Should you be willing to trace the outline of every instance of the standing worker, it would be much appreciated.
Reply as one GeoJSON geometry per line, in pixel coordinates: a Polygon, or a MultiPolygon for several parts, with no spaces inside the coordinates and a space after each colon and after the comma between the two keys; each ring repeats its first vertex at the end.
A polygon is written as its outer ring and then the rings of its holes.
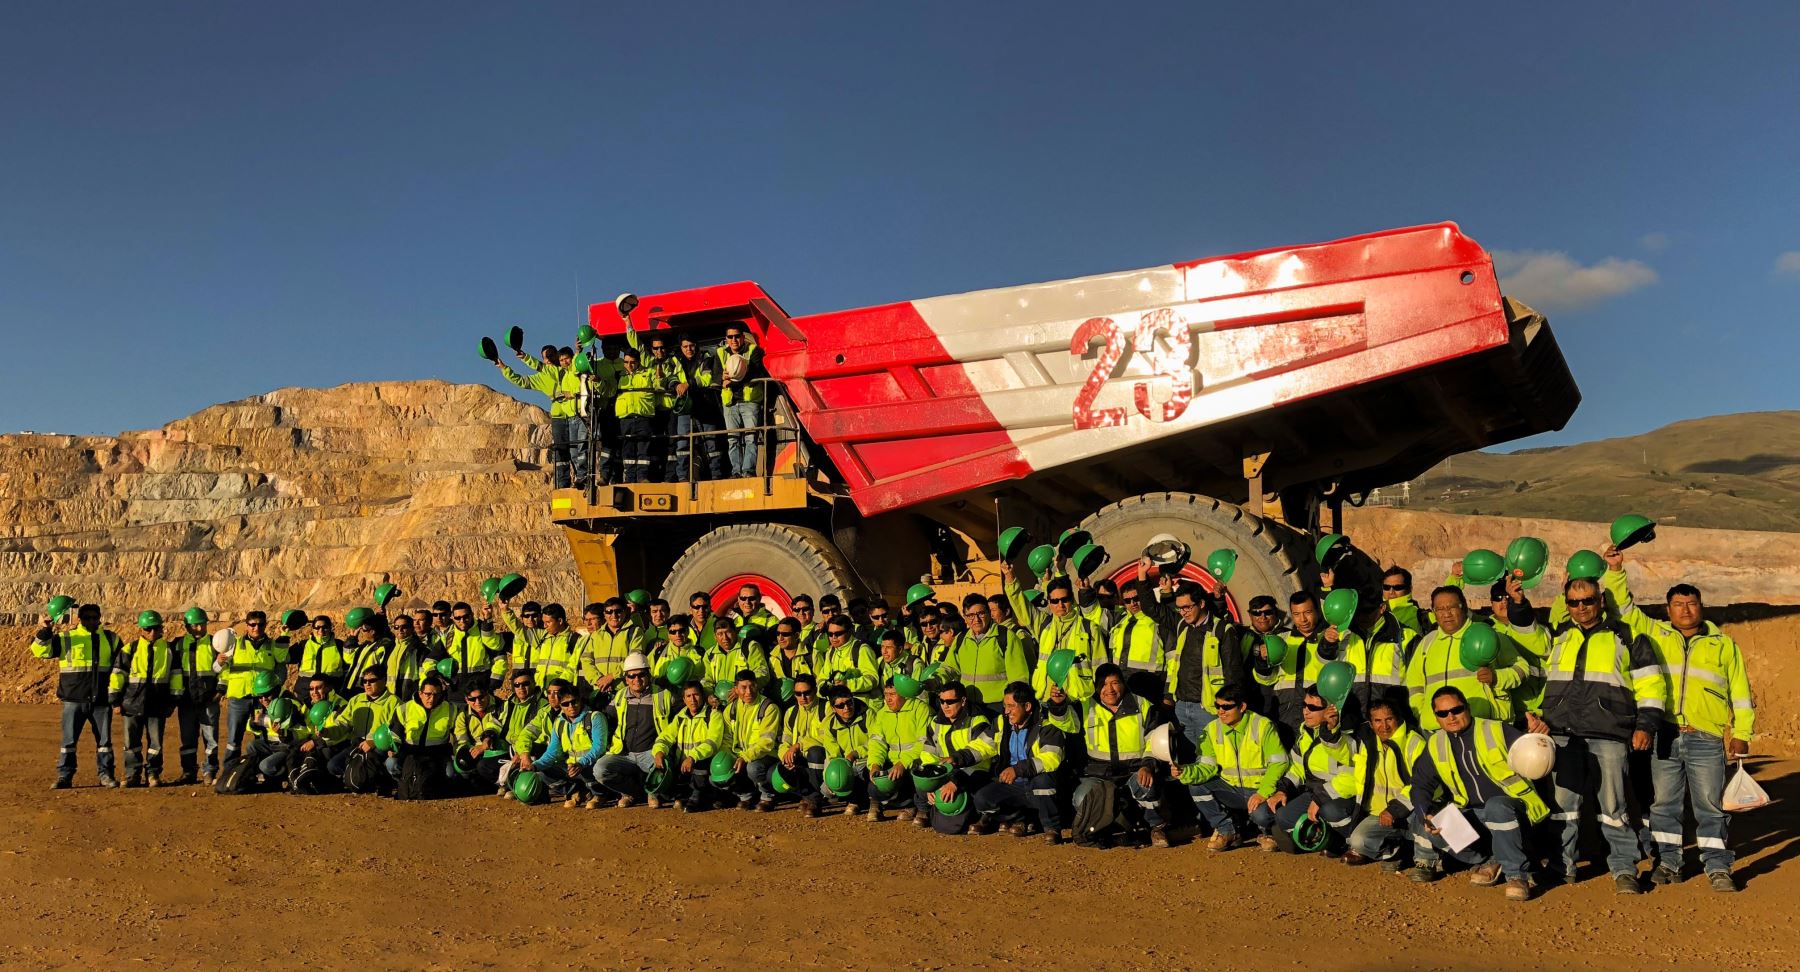
{"type": "Polygon", "coordinates": [[[256,698],[252,688],[258,674],[267,673],[272,677],[282,663],[278,648],[265,632],[266,616],[261,610],[247,613],[245,623],[246,633],[237,640],[233,649],[229,654],[215,658],[215,668],[223,674],[226,688],[226,736],[221,768],[228,767],[238,757],[246,730],[256,709],[256,698]]]}
{"type": "Polygon", "coordinates": [[[767,378],[762,349],[751,342],[742,325],[727,326],[723,346],[717,350],[720,378],[720,395],[725,427],[729,430],[727,451],[732,477],[743,478],[757,475],[759,432],[764,391],[762,380],[767,378]]]}
{"type": "Polygon", "coordinates": [[[638,350],[628,347],[621,353],[622,371],[617,379],[617,395],[614,408],[618,422],[622,453],[623,481],[627,483],[642,483],[650,480],[655,423],[657,418],[657,402],[662,390],[661,383],[663,376],[658,369],[641,366],[638,350]]]}
{"type": "Polygon", "coordinates": [[[82,725],[89,725],[95,740],[99,785],[108,788],[118,787],[111,741],[111,710],[107,703],[107,679],[121,643],[118,636],[100,626],[101,610],[95,603],[79,606],[76,625],[61,633],[53,627],[67,609],[66,599],[54,599],[30,648],[35,657],[57,660],[59,671],[57,694],[62,703],[62,737],[54,789],[70,788],[76,768],[76,749],[82,725]]]}
{"type": "Polygon", "coordinates": [[[169,645],[163,638],[163,620],[158,612],[146,610],[139,615],[140,637],[117,651],[110,680],[109,705],[120,708],[125,717],[127,744],[125,757],[126,787],[138,787],[146,785],[153,788],[161,785],[162,743],[166,720],[183,688],[181,668],[176,665],[169,645]]]}
{"type": "Polygon", "coordinates": [[[579,422],[577,401],[581,388],[579,378],[573,371],[573,350],[568,348],[565,362],[564,350],[548,345],[543,348],[543,360],[534,367],[531,360],[521,351],[518,355],[531,375],[523,377],[498,359],[493,362],[511,384],[525,390],[539,392],[548,395],[551,430],[551,449],[554,488],[561,489],[571,487],[571,466],[581,475],[586,471],[586,435],[579,422]]]}
{"type": "Polygon", "coordinates": [[[215,669],[213,647],[207,631],[209,619],[205,611],[198,607],[191,607],[183,614],[186,633],[171,643],[174,660],[181,672],[183,687],[177,698],[177,712],[180,741],[181,784],[192,784],[204,774],[204,782],[211,784],[219,769],[218,760],[217,724],[220,683],[215,669]],[[201,745],[205,750],[203,767],[199,759],[201,745]]]}
{"type": "Polygon", "coordinates": [[[669,392],[673,422],[673,467],[667,479],[674,481],[697,481],[724,478],[723,446],[717,433],[722,429],[718,385],[718,365],[714,358],[701,354],[697,343],[692,337],[683,337],[679,343],[679,353],[673,360],[675,381],[669,392]]]}

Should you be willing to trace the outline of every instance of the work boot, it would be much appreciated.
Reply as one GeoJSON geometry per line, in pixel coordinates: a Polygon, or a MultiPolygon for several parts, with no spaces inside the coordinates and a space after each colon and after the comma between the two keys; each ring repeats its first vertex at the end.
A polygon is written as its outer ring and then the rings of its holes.
{"type": "Polygon", "coordinates": [[[67,776],[58,776],[53,784],[53,788],[58,790],[69,789],[72,787],[72,778],[67,776]]]}
{"type": "Polygon", "coordinates": [[[197,781],[197,774],[191,771],[182,773],[173,784],[179,786],[194,785],[197,781]]]}
{"type": "Polygon", "coordinates": [[[1501,869],[1499,863],[1495,861],[1489,861],[1471,870],[1470,883],[1481,888],[1498,884],[1501,879],[1501,869]]]}
{"type": "Polygon", "coordinates": [[[843,816],[852,816],[856,815],[858,811],[856,805],[847,802],[842,811],[843,816]]]}
{"type": "Polygon", "coordinates": [[[1711,889],[1717,892],[1728,893],[1738,892],[1739,886],[1730,871],[1718,870],[1708,872],[1707,877],[1711,889]]]}
{"type": "Polygon", "coordinates": [[[1650,872],[1650,882],[1655,885],[1669,885],[1681,883],[1681,876],[1677,870],[1666,865],[1660,863],[1650,872]]]}
{"type": "Polygon", "coordinates": [[[157,788],[162,785],[162,781],[158,775],[152,774],[147,777],[146,784],[148,788],[157,788]]]}
{"type": "Polygon", "coordinates": [[[1256,844],[1261,851],[1268,853],[1272,853],[1278,851],[1278,844],[1274,837],[1269,835],[1263,835],[1256,838],[1256,844]]]}
{"type": "Polygon", "coordinates": [[[1369,863],[1371,860],[1353,849],[1346,851],[1342,856],[1342,862],[1348,866],[1359,866],[1369,863]]]}
{"type": "Polygon", "coordinates": [[[777,802],[771,798],[764,798],[757,803],[755,807],[756,812],[767,813],[774,812],[777,808],[777,802]]]}
{"type": "Polygon", "coordinates": [[[1616,895],[1637,895],[1643,893],[1638,878],[1635,874],[1626,874],[1622,873],[1614,875],[1613,882],[1616,895]]]}
{"type": "Polygon", "coordinates": [[[1531,889],[1527,881],[1523,879],[1509,879],[1505,882],[1504,895],[1508,901],[1528,901],[1531,896],[1531,889]]]}
{"type": "Polygon", "coordinates": [[[1229,850],[1238,844],[1238,838],[1235,833],[1215,832],[1206,844],[1206,849],[1210,852],[1219,852],[1229,850]]]}
{"type": "Polygon", "coordinates": [[[1030,825],[1022,821],[1018,821],[1010,824],[1005,828],[1010,835],[1017,838],[1023,838],[1029,836],[1030,832],[1030,825]]]}
{"type": "Polygon", "coordinates": [[[1383,859],[1379,862],[1379,869],[1385,873],[1399,873],[1406,869],[1406,863],[1400,856],[1396,856],[1383,859]]]}
{"type": "Polygon", "coordinates": [[[583,803],[584,808],[592,810],[597,810],[602,806],[602,802],[599,796],[595,795],[590,795],[583,803]]]}
{"type": "Polygon", "coordinates": [[[117,788],[121,785],[111,774],[103,774],[98,777],[98,783],[101,787],[110,789],[117,788]]]}
{"type": "Polygon", "coordinates": [[[866,817],[867,821],[873,823],[885,821],[885,816],[882,810],[878,807],[872,807],[867,812],[866,817]]]}
{"type": "Polygon", "coordinates": [[[1422,863],[1416,863],[1408,873],[1408,878],[1412,883],[1421,884],[1432,883],[1442,878],[1442,872],[1438,865],[1422,863]]]}
{"type": "Polygon", "coordinates": [[[1060,831],[1046,831],[1043,836],[1045,843],[1051,846],[1060,846],[1064,841],[1060,831]]]}
{"type": "Polygon", "coordinates": [[[999,829],[999,825],[989,814],[984,814],[970,826],[969,833],[979,836],[986,836],[994,833],[999,829]]]}
{"type": "Polygon", "coordinates": [[[505,799],[513,798],[513,794],[509,787],[499,787],[495,794],[498,798],[505,799]]]}
{"type": "Polygon", "coordinates": [[[746,811],[753,811],[756,809],[757,799],[753,796],[746,796],[738,799],[737,804],[738,809],[746,811]]]}
{"type": "Polygon", "coordinates": [[[649,808],[654,810],[659,809],[665,805],[661,797],[655,794],[649,794],[646,799],[646,803],[649,808]]]}
{"type": "Polygon", "coordinates": [[[1150,845],[1155,848],[1165,849],[1170,846],[1170,842],[1166,827],[1159,825],[1150,829],[1150,845]]]}
{"type": "Polygon", "coordinates": [[[582,797],[578,794],[572,794],[563,803],[563,808],[579,808],[582,802],[582,797]]]}
{"type": "Polygon", "coordinates": [[[809,819],[813,819],[819,817],[819,810],[816,802],[809,797],[800,801],[799,808],[802,816],[809,819]]]}
{"type": "Polygon", "coordinates": [[[621,795],[615,803],[616,808],[622,809],[629,808],[635,805],[635,798],[629,795],[621,795]]]}
{"type": "Polygon", "coordinates": [[[901,822],[909,822],[913,820],[916,814],[913,808],[910,807],[899,810],[896,814],[896,819],[901,822]]]}
{"type": "Polygon", "coordinates": [[[912,819],[911,823],[915,829],[928,829],[931,825],[931,821],[928,814],[916,814],[912,819]]]}

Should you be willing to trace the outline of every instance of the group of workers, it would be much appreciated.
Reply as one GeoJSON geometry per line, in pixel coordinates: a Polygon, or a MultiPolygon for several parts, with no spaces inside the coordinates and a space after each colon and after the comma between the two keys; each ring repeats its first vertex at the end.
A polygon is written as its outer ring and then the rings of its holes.
{"type": "Polygon", "coordinates": [[[544,345],[536,357],[523,349],[523,331],[513,327],[507,341],[521,368],[517,370],[503,362],[493,341],[484,339],[483,352],[514,386],[548,396],[554,488],[586,487],[592,478],[602,483],[684,482],[758,475],[760,430],[769,424],[765,412],[768,377],[761,350],[743,325],[726,325],[718,344],[703,346],[693,332],[675,336],[657,330],[642,336],[627,323],[623,339],[601,338],[584,326],[574,346],[544,345]]]}
{"type": "Polygon", "coordinates": [[[209,780],[222,792],[351,790],[418,798],[462,792],[577,808],[660,806],[856,814],[952,833],[1039,835],[1047,842],[1165,847],[1188,824],[1214,853],[1247,844],[1272,852],[1312,852],[1429,882],[1456,866],[1515,901],[1575,876],[1583,813],[1596,817],[1616,891],[1641,894],[1640,859],[1653,886],[1682,881],[1684,802],[1691,808],[1701,866],[1712,889],[1736,891],[1722,794],[1728,761],[1747,753],[1755,718],[1740,648],[1706,618],[1700,591],[1683,583],[1667,592],[1667,621],[1647,616],[1627,590],[1621,552],[1608,545],[1601,563],[1575,567],[1547,611],[1533,605],[1516,573],[1476,592],[1454,576],[1417,604],[1406,569],[1369,570],[1353,613],[1329,618],[1349,567],[1321,573],[1324,590],[1250,597],[1234,619],[1235,596],[1141,561],[1138,580],[1090,582],[1059,560],[1038,579],[1004,566],[1002,591],[943,604],[922,584],[897,609],[880,599],[796,596],[781,617],[756,585],[744,585],[727,611],[695,592],[683,614],[644,592],[587,605],[577,620],[553,603],[415,601],[411,611],[356,607],[343,620],[286,611],[276,632],[261,611],[217,631],[199,607],[182,614],[178,632],[146,610],[129,638],[108,631],[95,604],[80,605],[71,624],[48,614],[31,650],[59,664],[64,734],[55,786],[71,786],[82,726],[92,727],[102,784],[115,787],[110,710],[123,710],[127,739],[123,786],[161,785],[164,719],[178,716],[181,783],[209,780]],[[1512,753],[1531,734],[1554,763],[1522,773],[1512,753]]]}

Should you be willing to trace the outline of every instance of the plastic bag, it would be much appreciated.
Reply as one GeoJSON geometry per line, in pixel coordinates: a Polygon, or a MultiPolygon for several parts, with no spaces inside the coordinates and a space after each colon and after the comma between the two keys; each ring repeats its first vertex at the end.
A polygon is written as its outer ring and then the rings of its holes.
{"type": "Polygon", "coordinates": [[[1770,802],[1768,794],[1750,775],[1745,769],[1741,758],[1737,763],[1737,770],[1726,786],[1723,795],[1722,806],[1725,811],[1738,812],[1762,807],[1770,802]]]}

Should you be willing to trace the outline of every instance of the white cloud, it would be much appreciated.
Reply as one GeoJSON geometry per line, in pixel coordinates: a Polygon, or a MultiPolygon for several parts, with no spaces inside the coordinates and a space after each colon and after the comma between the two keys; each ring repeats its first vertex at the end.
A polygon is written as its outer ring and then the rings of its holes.
{"type": "Polygon", "coordinates": [[[1587,266],[1582,266],[1562,251],[1495,251],[1493,255],[1503,291],[1541,310],[1572,309],[1584,307],[1637,290],[1657,282],[1658,276],[1654,270],[1640,261],[1609,257],[1587,266]]]}
{"type": "Polygon", "coordinates": [[[1775,263],[1775,272],[1780,275],[1793,276],[1800,276],[1800,250],[1785,252],[1779,255],[1775,263]]]}
{"type": "Polygon", "coordinates": [[[1650,252],[1659,252],[1666,249],[1671,241],[1669,235],[1663,232],[1653,232],[1643,235],[1638,241],[1641,248],[1650,252]]]}

